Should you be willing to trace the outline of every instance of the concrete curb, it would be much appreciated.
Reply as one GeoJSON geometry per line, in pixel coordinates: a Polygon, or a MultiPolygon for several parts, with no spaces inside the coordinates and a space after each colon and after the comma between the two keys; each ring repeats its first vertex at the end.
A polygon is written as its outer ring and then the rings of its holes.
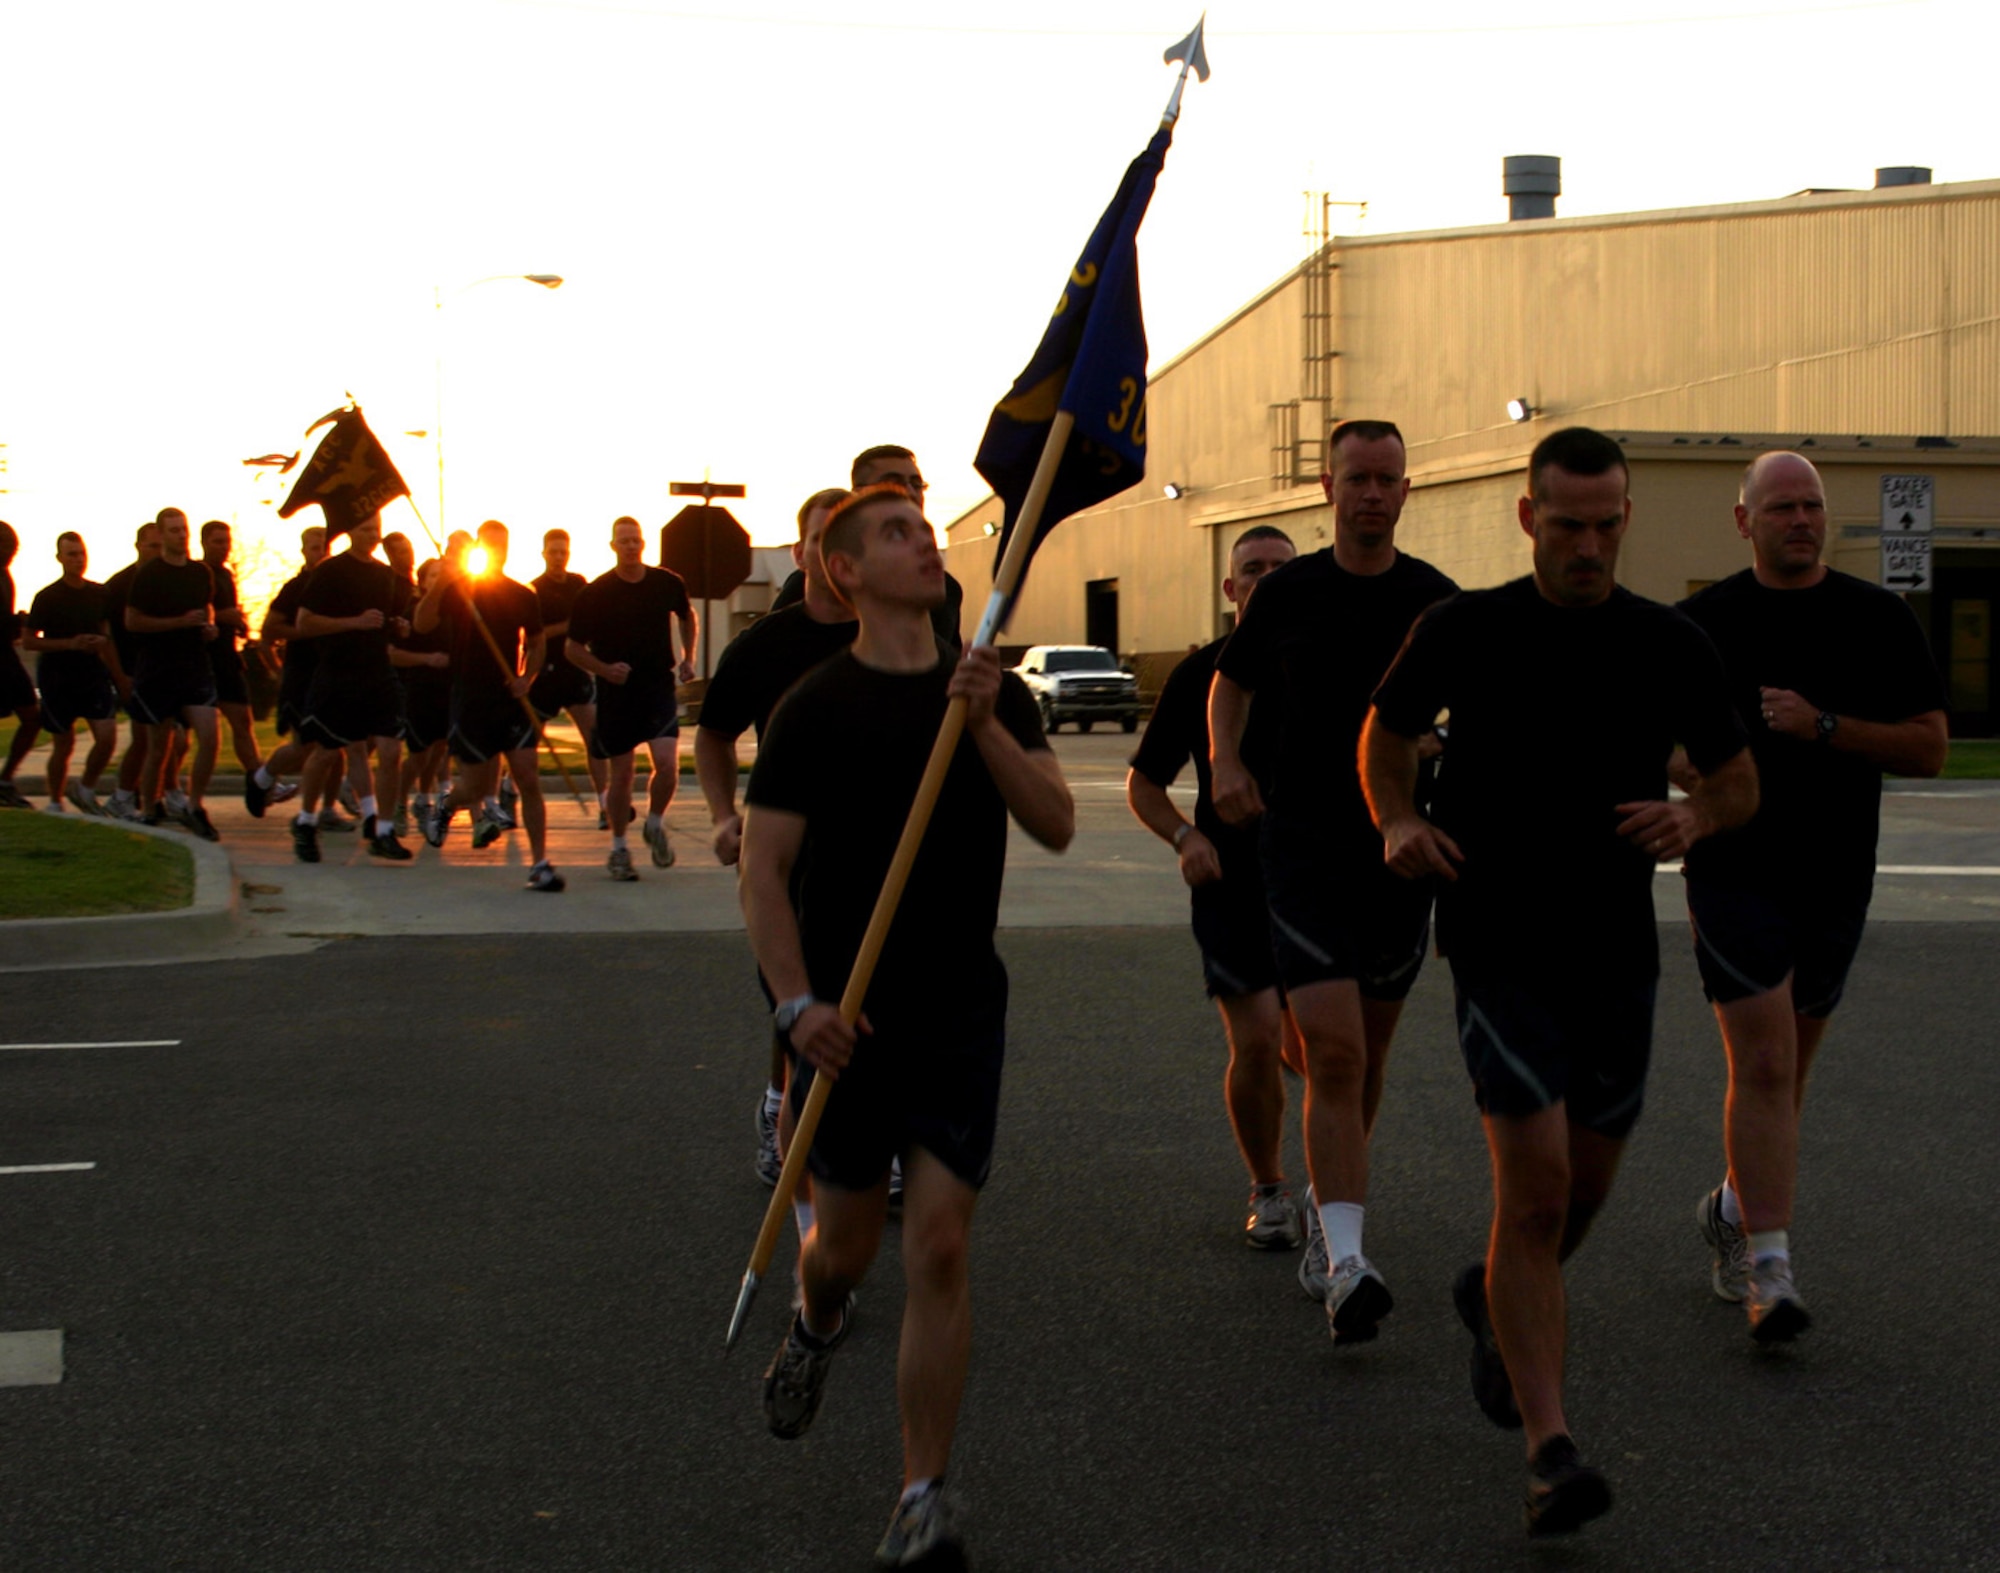
{"type": "Polygon", "coordinates": [[[54,919],[0,920],[0,969],[45,969],[164,960],[206,952],[236,937],[239,920],[238,883],[228,854],[221,846],[172,830],[76,815],[78,822],[169,839],[188,849],[193,860],[196,887],[189,906],[162,912],[54,919]]]}

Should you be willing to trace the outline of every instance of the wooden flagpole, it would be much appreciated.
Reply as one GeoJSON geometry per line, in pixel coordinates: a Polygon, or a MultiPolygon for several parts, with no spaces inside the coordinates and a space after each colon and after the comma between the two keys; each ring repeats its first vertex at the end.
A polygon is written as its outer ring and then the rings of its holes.
{"type": "MultiPolygon", "coordinates": [[[[855,1023],[963,731],[968,705],[962,697],[949,704],[839,1004],[840,1017],[851,1026],[855,1023]]],[[[725,1349],[733,1348],[774,1252],[834,1081],[817,1073],[794,1130],[779,1180],[774,1188],[743,1279],[726,1337],[725,1349]]],[[[999,615],[1017,586],[1033,548],[1035,535],[1075,421],[1071,412],[1059,411],[1055,416],[973,643],[977,647],[994,643],[999,615]]]]}

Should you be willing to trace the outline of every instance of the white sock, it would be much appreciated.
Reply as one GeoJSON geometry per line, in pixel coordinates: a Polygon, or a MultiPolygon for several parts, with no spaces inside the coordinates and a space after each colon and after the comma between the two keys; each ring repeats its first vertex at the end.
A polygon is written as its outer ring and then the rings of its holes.
{"type": "Polygon", "coordinates": [[[1743,1221],[1740,1198],[1729,1180],[1725,1179],[1721,1190],[1720,1213],[1723,1221],[1732,1227],[1741,1228],[1743,1221]]]}
{"type": "Polygon", "coordinates": [[[1761,1265],[1768,1261],[1789,1262],[1789,1235],[1786,1229],[1751,1232],[1746,1239],[1753,1263],[1761,1265]]]}
{"type": "Polygon", "coordinates": [[[276,782],[265,766],[260,764],[254,773],[254,780],[260,788],[269,790],[276,782]]]}
{"type": "Polygon", "coordinates": [[[359,798],[360,813],[365,817],[378,817],[378,806],[376,798],[373,794],[359,798]]]}
{"type": "Polygon", "coordinates": [[[648,833],[657,832],[661,827],[662,815],[649,813],[646,819],[646,829],[648,833]]]}
{"type": "Polygon", "coordinates": [[[498,811],[498,803],[495,797],[489,795],[482,800],[482,807],[490,817],[497,817],[498,811]]]}
{"type": "Polygon", "coordinates": [[[626,836],[621,834],[611,836],[611,846],[614,851],[624,851],[629,850],[626,836]]]}
{"type": "Polygon", "coordinates": [[[317,826],[319,819],[318,811],[300,811],[296,817],[295,823],[311,827],[317,826]]]}
{"type": "Polygon", "coordinates": [[[114,801],[126,804],[132,804],[135,800],[135,792],[121,787],[114,791],[114,801]]]}
{"type": "Polygon", "coordinates": [[[799,1200],[795,1198],[793,1206],[795,1222],[802,1244],[809,1235],[814,1225],[814,1208],[811,1200],[799,1200]]]}
{"type": "Polygon", "coordinates": [[[1341,1202],[1319,1203],[1317,1209],[1327,1243],[1329,1263],[1337,1263],[1348,1257],[1362,1254],[1364,1205],[1341,1202]]]}
{"type": "Polygon", "coordinates": [[[184,792],[176,788],[168,791],[165,795],[165,800],[170,807],[178,808],[185,807],[188,801],[184,792]]]}
{"type": "Polygon", "coordinates": [[[766,1088],[764,1106],[767,1113],[776,1114],[782,1107],[784,1096],[784,1090],[774,1085],[766,1088]]]}
{"type": "Polygon", "coordinates": [[[904,1489],[899,1499],[899,1507],[911,1503],[930,1489],[935,1482],[936,1477],[923,1477],[911,1481],[904,1489]]]}

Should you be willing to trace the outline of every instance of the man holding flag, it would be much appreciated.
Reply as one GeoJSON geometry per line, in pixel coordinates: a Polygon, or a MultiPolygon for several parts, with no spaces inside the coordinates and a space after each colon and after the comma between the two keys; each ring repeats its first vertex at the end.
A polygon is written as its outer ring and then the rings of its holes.
{"type": "Polygon", "coordinates": [[[993,945],[1010,814],[1038,842],[1060,852],[1074,833],[1074,807],[1024,684],[1002,671],[991,645],[972,649],[955,668],[929,619],[944,595],[944,569],[932,528],[902,488],[884,484],[853,494],[834,510],[821,541],[829,580],[860,618],[854,645],[804,677],[773,714],[748,789],[742,852],[742,902],[756,959],[780,1003],[773,1019],[802,1059],[791,1095],[801,1101],[816,1074],[841,1082],[811,1142],[817,1220],[801,1251],[802,1306],[766,1376],[764,1406],[771,1431],[788,1440],[804,1433],[818,1410],[832,1355],[848,1331],[848,1299],[874,1259],[886,1217],[891,1160],[903,1159],[906,1301],[898,1384],[904,1431],[905,1488],[879,1556],[895,1566],[957,1541],[943,1482],[971,1347],[967,1247],[974,1205],[991,1166],[1003,1055],[1007,977],[993,945]],[[966,700],[966,724],[859,1019],[851,1024],[831,1002],[840,998],[948,704],[966,700]],[[870,761],[868,772],[826,768],[838,756],[870,761]]]}

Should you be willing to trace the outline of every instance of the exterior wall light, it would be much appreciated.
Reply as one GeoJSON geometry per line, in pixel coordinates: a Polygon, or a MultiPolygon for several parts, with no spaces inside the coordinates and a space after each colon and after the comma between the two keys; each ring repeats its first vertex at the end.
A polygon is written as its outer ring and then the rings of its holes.
{"type": "Polygon", "coordinates": [[[1537,412],[1527,397],[1516,397],[1507,401],[1506,412],[1510,420],[1517,423],[1522,423],[1531,419],[1537,412]]]}
{"type": "Polygon", "coordinates": [[[1170,500],[1176,500],[1189,495],[1190,488],[1184,483],[1174,482],[1167,482],[1163,489],[1165,497],[1170,500]]]}

